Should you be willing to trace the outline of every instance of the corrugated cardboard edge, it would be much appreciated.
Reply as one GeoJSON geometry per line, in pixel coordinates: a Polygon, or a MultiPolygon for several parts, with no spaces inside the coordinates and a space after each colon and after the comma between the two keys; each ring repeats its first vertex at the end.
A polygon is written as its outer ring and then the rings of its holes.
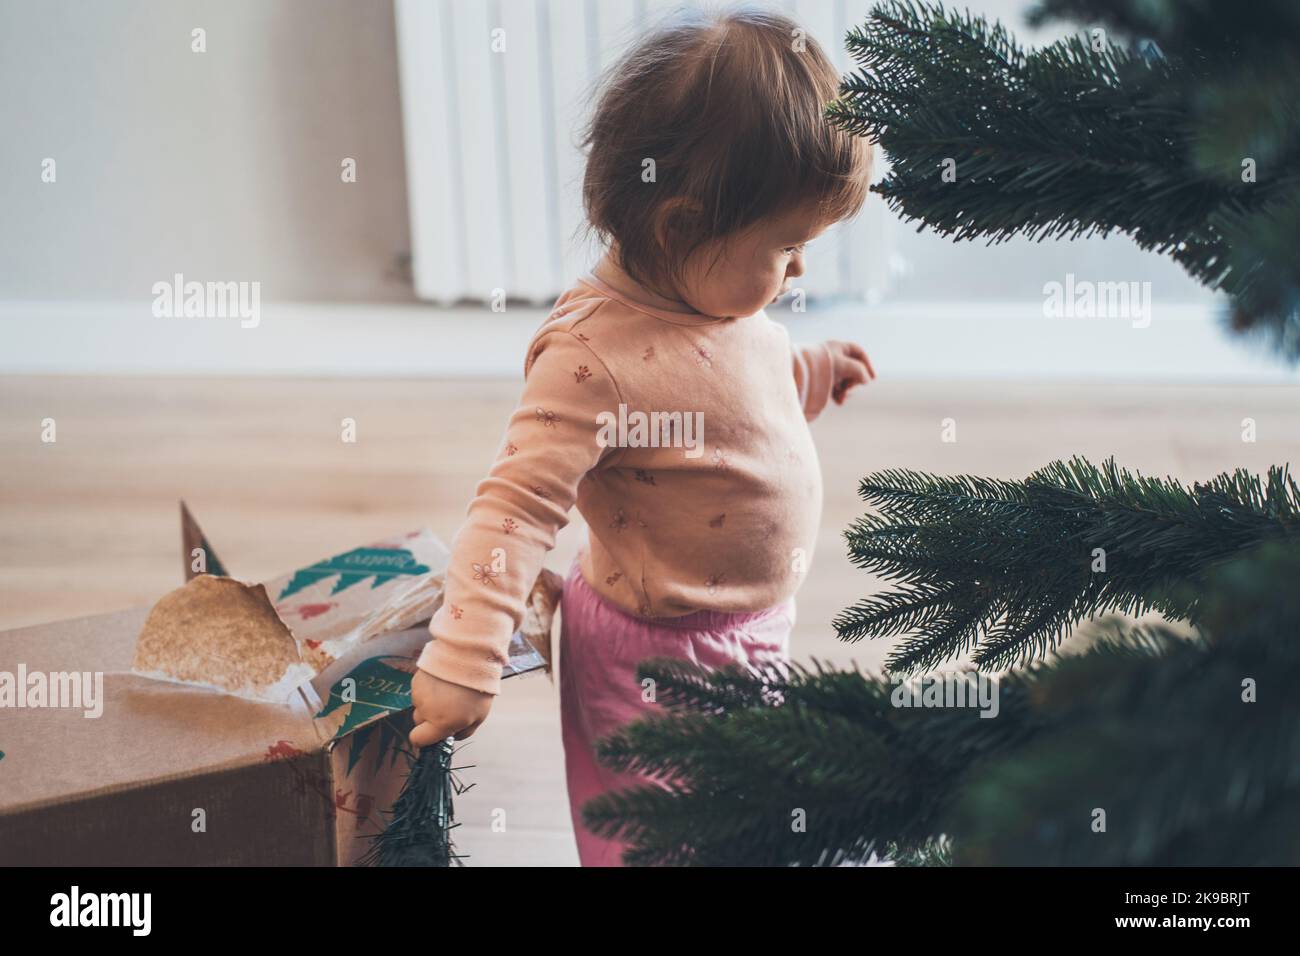
{"type": "Polygon", "coordinates": [[[81,793],[74,797],[14,807],[0,816],[0,866],[112,866],[337,865],[340,859],[334,803],[301,799],[313,779],[333,781],[329,755],[314,749],[290,759],[252,762],[237,760],[196,773],[167,775],[126,785],[81,793]],[[193,808],[207,809],[206,832],[192,831],[193,808]]]}
{"type": "MultiPolygon", "coordinates": [[[[80,791],[74,795],[66,797],[34,800],[14,805],[0,812],[0,819],[42,808],[97,800],[106,797],[167,785],[176,781],[223,775],[232,770],[273,762],[262,759],[247,759],[240,757],[212,764],[196,772],[180,772],[169,774],[160,774],[135,780],[128,784],[112,785],[80,791]]],[[[324,746],[316,746],[301,752],[305,755],[324,753],[324,746]]]]}

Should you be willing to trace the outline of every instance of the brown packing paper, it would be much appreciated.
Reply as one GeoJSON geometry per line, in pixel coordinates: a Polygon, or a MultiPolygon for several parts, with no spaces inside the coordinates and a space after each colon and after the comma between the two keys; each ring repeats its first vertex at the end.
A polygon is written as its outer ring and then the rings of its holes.
{"type": "MultiPolygon", "coordinates": [[[[360,662],[369,654],[368,645],[378,638],[430,619],[442,600],[442,583],[450,553],[430,531],[422,530],[394,536],[335,555],[257,586],[201,574],[159,601],[143,635],[133,671],[143,676],[208,687],[267,702],[284,703],[311,679],[340,661],[360,662]]],[[[186,574],[200,567],[223,568],[184,502],[181,507],[183,549],[194,558],[186,574]]]]}
{"type": "Polygon", "coordinates": [[[298,646],[270,603],[264,585],[246,585],[229,578],[221,578],[204,574],[160,599],[149,613],[136,644],[132,670],[142,676],[189,683],[256,700],[286,702],[298,687],[314,676],[314,670],[300,659],[298,646]]]}

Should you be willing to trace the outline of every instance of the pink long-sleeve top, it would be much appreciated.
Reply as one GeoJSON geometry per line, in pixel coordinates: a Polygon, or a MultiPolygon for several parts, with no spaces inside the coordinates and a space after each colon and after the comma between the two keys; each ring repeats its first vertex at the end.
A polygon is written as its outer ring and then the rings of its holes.
{"type": "Polygon", "coordinates": [[[498,693],[509,640],[522,622],[526,597],[574,504],[589,525],[589,546],[582,551],[581,573],[600,595],[631,614],[654,619],[704,610],[749,611],[767,608],[796,592],[811,560],[823,502],[820,466],[808,424],[826,406],[833,386],[833,356],[825,344],[793,347],[786,329],[761,311],[747,317],[721,318],[655,308],[634,300],[588,273],[563,295],[530,342],[524,364],[525,384],[493,463],[454,538],[443,603],[428,626],[432,637],[419,656],[418,667],[445,680],[492,694],[498,693]]]}

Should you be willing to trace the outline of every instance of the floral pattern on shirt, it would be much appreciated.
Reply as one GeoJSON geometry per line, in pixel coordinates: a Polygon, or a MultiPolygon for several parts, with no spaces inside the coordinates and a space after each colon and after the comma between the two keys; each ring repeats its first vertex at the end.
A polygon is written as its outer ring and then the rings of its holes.
{"type": "MultiPolygon", "coordinates": [[[[662,592],[657,610],[676,614],[684,610],[673,591],[710,595],[705,607],[730,600],[732,590],[755,586],[750,560],[728,563],[738,545],[729,538],[751,529],[760,539],[778,538],[789,521],[760,507],[751,514],[693,510],[691,472],[722,489],[710,504],[734,504],[714,470],[739,469],[742,478],[764,467],[795,496],[804,494],[808,482],[789,480],[800,461],[805,437],[789,431],[775,433],[795,444],[765,445],[762,457],[750,451],[764,423],[746,416],[721,415],[711,432],[727,446],[708,444],[706,458],[686,465],[656,453],[616,452],[601,445],[595,423],[602,411],[646,404],[646,394],[662,409],[689,396],[693,387],[712,397],[724,387],[734,400],[746,399],[725,376],[736,376],[743,389],[768,389],[777,385],[766,338],[755,351],[742,344],[743,369],[732,368],[731,339],[646,328],[648,339],[636,340],[639,318],[619,311],[605,298],[579,295],[573,302],[558,303],[550,315],[555,324],[539,330],[527,354],[525,390],[493,468],[502,468],[470,505],[475,534],[457,549],[446,584],[447,615],[438,615],[427,661],[432,671],[494,693],[496,665],[504,663],[511,617],[526,608],[527,593],[565,513],[581,499],[594,543],[603,537],[616,559],[597,582],[644,618],[660,618],[650,594],[662,592]],[[651,567],[643,566],[639,581],[620,568],[681,535],[682,548],[693,542],[684,520],[698,527],[700,552],[692,561],[684,551],[682,573],[673,581],[656,580],[651,567]],[[602,330],[605,317],[624,323],[616,334],[588,336],[586,329],[602,330]],[[509,546],[509,574],[500,563],[498,547],[509,546]],[[470,559],[492,553],[496,562],[470,559]],[[606,464],[628,467],[615,475],[606,464]],[[620,361],[630,374],[623,382],[620,361]],[[455,626],[467,612],[472,620],[455,626]]],[[[797,360],[791,398],[811,403],[809,381],[820,388],[822,365],[797,360]]]]}

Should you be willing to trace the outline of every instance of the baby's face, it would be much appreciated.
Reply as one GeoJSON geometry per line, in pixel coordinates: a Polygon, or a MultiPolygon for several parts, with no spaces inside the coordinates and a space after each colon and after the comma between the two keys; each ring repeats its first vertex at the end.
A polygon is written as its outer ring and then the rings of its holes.
{"type": "Polygon", "coordinates": [[[803,261],[804,245],[822,233],[830,224],[819,220],[816,204],[808,203],[783,214],[762,220],[743,232],[705,245],[688,259],[684,271],[685,278],[679,294],[692,307],[703,314],[724,317],[742,317],[752,315],[775,301],[789,289],[792,280],[804,274],[803,261]]]}

